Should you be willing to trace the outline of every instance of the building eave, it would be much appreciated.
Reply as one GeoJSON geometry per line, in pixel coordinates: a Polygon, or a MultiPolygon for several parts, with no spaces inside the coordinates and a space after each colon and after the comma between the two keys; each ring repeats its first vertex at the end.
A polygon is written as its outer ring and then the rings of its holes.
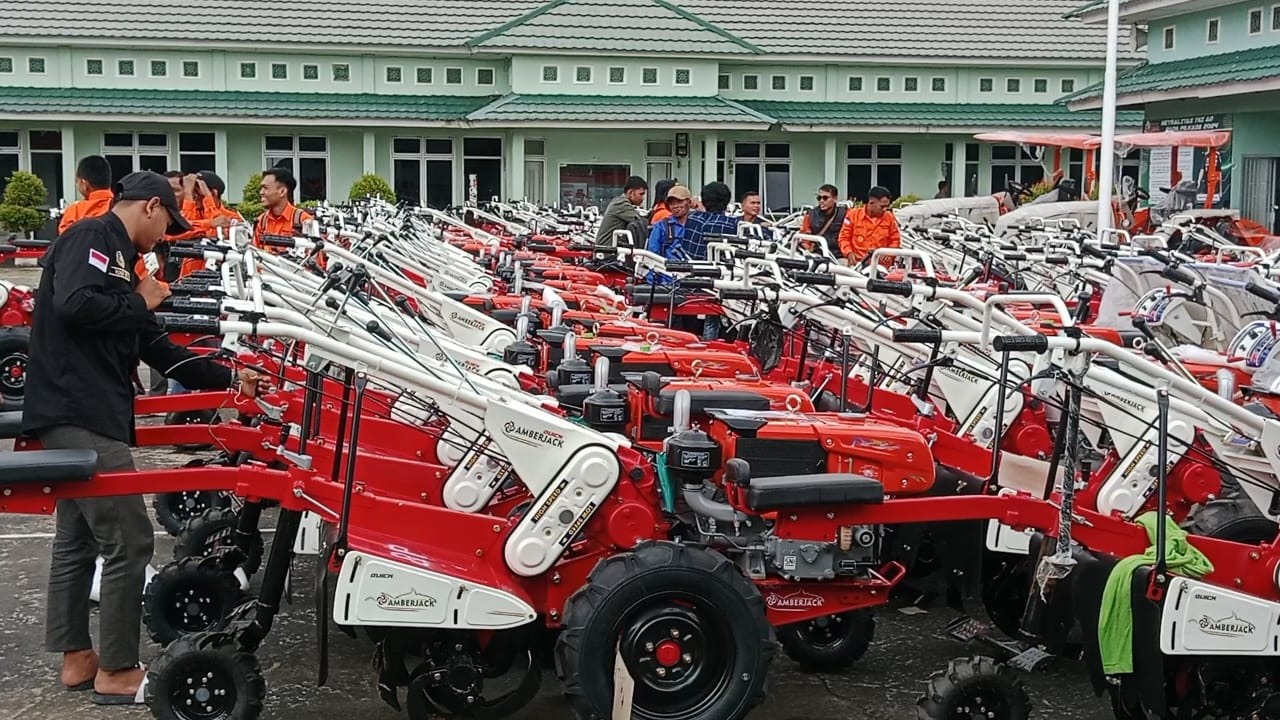
{"type": "MultiPolygon", "coordinates": [[[[1264,79],[1238,82],[1232,82],[1184,87],[1165,90],[1149,90],[1121,93],[1117,94],[1117,107],[1140,107],[1150,103],[1196,99],[1225,97],[1263,92],[1280,91],[1280,75],[1264,79]]],[[[1068,108],[1073,111],[1096,110],[1102,107],[1102,96],[1098,95],[1066,103],[1068,108]]]]}
{"type": "Polygon", "coordinates": [[[282,127],[296,126],[315,127],[355,127],[452,128],[466,127],[468,123],[463,120],[428,120],[406,119],[350,118],[291,118],[246,116],[242,117],[215,117],[184,115],[152,115],[97,113],[16,113],[0,110],[0,122],[25,121],[37,120],[42,123],[77,122],[95,122],[153,124],[176,124],[185,126],[216,125],[220,126],[233,125],[282,127]]]}
{"type": "MultiPolygon", "coordinates": [[[[788,132],[801,133],[828,133],[894,135],[955,135],[970,136],[979,133],[997,131],[1047,133],[1057,132],[1068,133],[1079,133],[1083,129],[1078,126],[1064,126],[1058,127],[1041,125],[1027,126],[1005,125],[1000,124],[959,126],[943,125],[915,125],[911,124],[891,125],[811,124],[800,124],[782,123],[781,129],[788,132]]],[[[1124,129],[1141,130],[1139,126],[1129,127],[1117,126],[1118,130],[1124,129]]]]}

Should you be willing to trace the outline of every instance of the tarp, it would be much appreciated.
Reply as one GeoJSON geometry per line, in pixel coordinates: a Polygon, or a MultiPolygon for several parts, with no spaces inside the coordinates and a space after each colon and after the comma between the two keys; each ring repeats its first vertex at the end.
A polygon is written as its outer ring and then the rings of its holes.
{"type": "Polygon", "coordinates": [[[1009,143],[1050,147],[1064,147],[1078,149],[1087,149],[1093,147],[1097,147],[1100,142],[1096,136],[1088,134],[1065,134],[1043,133],[1007,132],[994,132],[990,133],[981,133],[974,136],[978,140],[994,143],[1009,143]]]}

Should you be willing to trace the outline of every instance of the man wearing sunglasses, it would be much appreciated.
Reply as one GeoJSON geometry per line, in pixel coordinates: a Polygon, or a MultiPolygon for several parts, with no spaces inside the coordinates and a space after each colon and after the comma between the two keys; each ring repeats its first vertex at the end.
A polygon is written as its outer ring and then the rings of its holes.
{"type": "Polygon", "coordinates": [[[835,185],[825,184],[819,188],[816,197],[818,204],[803,217],[801,233],[823,236],[826,240],[827,246],[833,256],[842,257],[839,244],[839,234],[846,215],[846,208],[837,204],[839,192],[835,185]]]}

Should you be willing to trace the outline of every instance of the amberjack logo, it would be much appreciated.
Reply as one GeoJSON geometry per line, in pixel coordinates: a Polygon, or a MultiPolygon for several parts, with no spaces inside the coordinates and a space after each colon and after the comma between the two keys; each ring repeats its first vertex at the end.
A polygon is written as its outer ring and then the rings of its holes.
{"type": "Polygon", "coordinates": [[[766,603],[769,609],[787,612],[794,612],[822,608],[826,600],[821,596],[802,591],[797,591],[786,595],[782,595],[772,592],[766,596],[766,603]]]}
{"type": "Polygon", "coordinates": [[[477,330],[481,330],[484,329],[484,323],[481,321],[461,314],[453,310],[450,315],[450,319],[455,322],[465,325],[477,330]]]}
{"type": "Polygon", "coordinates": [[[564,446],[564,435],[550,430],[542,430],[527,428],[519,425],[513,421],[507,421],[503,428],[504,433],[513,439],[532,446],[544,445],[549,447],[560,448],[564,446]]]}
{"type": "Polygon", "coordinates": [[[1198,623],[1202,632],[1206,634],[1225,637],[1242,637],[1252,635],[1256,632],[1256,626],[1252,623],[1239,617],[1234,611],[1229,617],[1215,620],[1206,615],[1201,617],[1198,623]]]}
{"type": "Polygon", "coordinates": [[[394,595],[384,592],[375,597],[366,598],[366,600],[373,600],[379,609],[398,612],[412,612],[424,609],[434,608],[438,601],[433,597],[419,593],[414,589],[410,589],[409,592],[399,595],[394,595]]]}

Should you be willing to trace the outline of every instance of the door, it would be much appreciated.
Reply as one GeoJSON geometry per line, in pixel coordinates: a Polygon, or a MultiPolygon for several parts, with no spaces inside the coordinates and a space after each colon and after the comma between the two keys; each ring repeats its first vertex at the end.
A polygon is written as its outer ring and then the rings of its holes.
{"type": "Polygon", "coordinates": [[[1280,203],[1280,158],[1272,157],[1245,157],[1243,161],[1243,182],[1241,186],[1241,216],[1259,223],[1275,232],[1280,229],[1277,207],[1280,203]]]}

